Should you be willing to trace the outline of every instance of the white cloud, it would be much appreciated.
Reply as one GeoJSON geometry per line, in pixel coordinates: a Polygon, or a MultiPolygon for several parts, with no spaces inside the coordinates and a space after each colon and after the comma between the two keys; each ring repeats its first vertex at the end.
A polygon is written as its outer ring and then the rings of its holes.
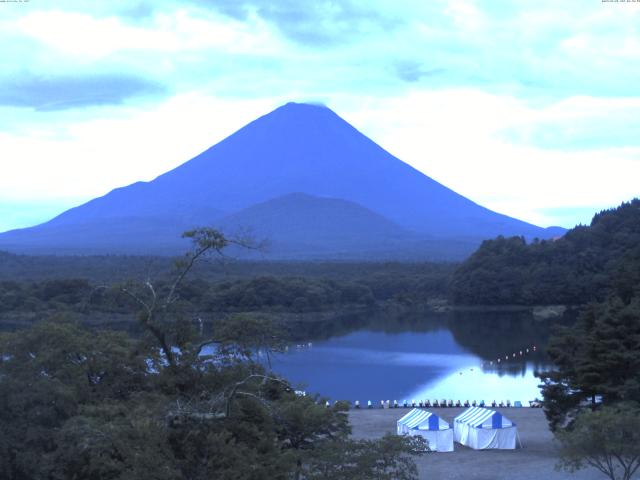
{"type": "Polygon", "coordinates": [[[346,117],[393,154],[450,188],[491,209],[542,225],[554,224],[554,218],[543,211],[559,207],[591,207],[595,210],[613,206],[640,194],[637,180],[640,176],[640,147],[610,147],[576,151],[509,142],[502,132],[507,129],[525,129],[541,124],[548,128],[569,128],[576,118],[590,117],[592,129],[607,128],[607,121],[624,110],[630,117],[640,117],[640,99],[598,99],[579,97],[536,108],[517,98],[490,94],[474,89],[446,89],[430,91],[414,91],[402,97],[386,99],[370,99],[365,106],[347,105],[346,117]]]}
{"type": "Polygon", "coordinates": [[[249,22],[234,21],[209,14],[199,17],[192,16],[192,12],[183,9],[170,13],[155,13],[151,24],[143,26],[136,26],[123,22],[120,18],[113,16],[101,18],[95,18],[88,14],[53,10],[45,11],[35,11],[16,20],[11,28],[20,32],[24,35],[39,41],[48,48],[56,50],[58,53],[86,61],[94,61],[121,51],[141,50],[162,52],[170,55],[180,52],[192,50],[218,49],[230,53],[245,53],[253,55],[272,54],[280,50],[281,46],[276,36],[272,35],[267,25],[255,17],[249,22]]]}
{"type": "Polygon", "coordinates": [[[130,109],[109,114],[110,110],[102,110],[105,117],[81,122],[70,122],[59,131],[60,126],[52,124],[50,128],[57,130],[51,135],[45,125],[31,135],[25,132],[19,134],[0,133],[0,157],[3,174],[0,178],[0,189],[4,200],[20,201],[79,198],[87,199],[104,194],[114,188],[142,180],[148,181],[188,160],[235,131],[239,127],[275,107],[277,100],[238,101],[222,100],[194,93],[177,96],[150,110],[130,109]]]}
{"type": "Polygon", "coordinates": [[[467,33],[476,33],[486,28],[488,22],[483,12],[478,7],[475,1],[471,0],[451,0],[445,10],[445,14],[449,16],[458,28],[467,33]]]}
{"type": "MultiPolygon", "coordinates": [[[[397,20],[383,36],[375,29],[346,41],[313,48],[285,38],[276,25],[253,14],[241,21],[201,8],[166,1],[138,23],[116,15],[128,2],[99,7],[85,2],[82,13],[70,2],[56,4],[52,10],[35,1],[0,22],[0,40],[13,47],[0,51],[0,60],[8,74],[59,75],[120,71],[159,81],[177,95],[141,109],[130,106],[79,109],[56,113],[35,113],[25,109],[3,109],[0,139],[0,193],[10,201],[87,199],[137,180],[148,180],[186,160],[259,115],[288,100],[322,99],[388,150],[444,184],[486,206],[540,224],[554,223],[546,209],[558,207],[609,207],[640,193],[633,180],[640,178],[637,121],[640,115],[640,100],[633,82],[640,72],[640,2],[621,4],[567,0],[561,8],[556,0],[533,2],[480,2],[472,0],[441,0],[436,2],[380,0],[371,8],[397,20]],[[410,85],[398,75],[398,61],[420,73],[410,85]]],[[[319,16],[318,31],[332,32],[332,26],[322,23],[319,16]]]]}

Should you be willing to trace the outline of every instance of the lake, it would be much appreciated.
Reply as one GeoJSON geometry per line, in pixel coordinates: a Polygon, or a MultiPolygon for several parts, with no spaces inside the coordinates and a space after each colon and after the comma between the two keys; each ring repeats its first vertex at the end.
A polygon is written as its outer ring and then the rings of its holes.
{"type": "Polygon", "coordinates": [[[435,316],[426,316],[422,321],[414,314],[410,323],[394,320],[386,323],[379,317],[374,324],[361,326],[349,332],[342,332],[323,339],[310,339],[291,345],[286,353],[276,355],[272,362],[274,370],[308,393],[318,393],[333,400],[359,400],[362,405],[369,399],[378,407],[381,400],[424,400],[445,399],[486,401],[519,400],[525,405],[536,397],[541,397],[534,371],[548,367],[544,351],[552,322],[535,320],[528,312],[467,312],[435,316]]]}
{"type": "MultiPolygon", "coordinates": [[[[378,407],[381,400],[449,400],[520,401],[525,405],[536,397],[541,397],[535,372],[549,367],[545,352],[552,325],[573,323],[575,314],[567,312],[563,318],[551,320],[536,319],[529,311],[461,311],[438,314],[417,308],[408,308],[399,312],[378,309],[353,312],[325,312],[317,318],[312,315],[303,315],[299,321],[287,319],[295,338],[286,353],[276,354],[272,359],[273,370],[289,380],[296,388],[334,400],[360,401],[363,406],[369,399],[378,407]]],[[[127,321],[120,324],[110,323],[109,328],[121,328],[135,335],[141,334],[139,326],[127,321]]],[[[0,329],[11,330],[16,328],[3,323],[0,329]]]]}

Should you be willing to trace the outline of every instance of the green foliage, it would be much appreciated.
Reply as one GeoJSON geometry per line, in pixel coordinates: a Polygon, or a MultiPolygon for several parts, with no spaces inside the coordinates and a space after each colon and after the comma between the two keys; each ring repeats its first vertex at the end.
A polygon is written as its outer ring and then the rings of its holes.
{"type": "Polygon", "coordinates": [[[640,199],[635,199],[618,207],[595,215],[590,226],[579,226],[569,231],[560,239],[541,241],[536,240],[528,244],[520,237],[505,238],[501,237],[483,242],[479,249],[460,266],[453,275],[450,287],[450,297],[455,304],[482,304],[486,305],[507,304],[533,305],[538,304],[561,304],[578,305],[593,301],[603,301],[612,291],[627,301],[640,287],[640,209],[640,199]]]}
{"type": "Polygon", "coordinates": [[[372,305],[375,300],[370,288],[364,285],[350,283],[339,283],[332,280],[295,278],[258,277],[248,280],[238,280],[231,282],[223,282],[215,285],[206,292],[203,300],[205,307],[230,311],[290,311],[297,312],[320,311],[344,305],[372,305]]]}
{"type": "Polygon", "coordinates": [[[235,314],[222,320],[216,324],[214,339],[220,350],[228,356],[239,356],[248,361],[254,361],[258,355],[265,355],[269,367],[271,354],[277,352],[283,352],[286,345],[287,335],[285,331],[277,325],[268,317],[257,314],[235,314]]]}
{"type": "Polygon", "coordinates": [[[409,445],[388,439],[363,443],[351,442],[345,404],[339,403],[329,408],[317,399],[296,396],[287,382],[261,370],[259,366],[245,362],[210,362],[194,357],[187,366],[187,356],[174,366],[148,361],[154,353],[122,333],[88,331],[70,323],[43,323],[29,329],[0,335],[0,473],[7,480],[84,478],[96,480],[148,478],[167,479],[255,479],[318,478],[320,466],[326,471],[330,462],[322,456],[342,452],[343,471],[361,471],[366,473],[350,477],[343,474],[334,478],[412,478],[415,467],[407,454],[409,445]]]}
{"type": "MultiPolygon", "coordinates": [[[[203,280],[211,284],[221,281],[248,279],[258,277],[325,279],[340,282],[355,282],[375,285],[375,298],[388,298],[408,287],[435,289],[441,294],[446,292],[446,281],[457,265],[452,263],[414,262],[408,263],[402,262],[304,261],[248,261],[216,256],[212,258],[200,258],[196,268],[190,272],[190,278],[203,280]]],[[[18,255],[0,251],[0,282],[27,282],[75,278],[86,279],[92,284],[112,284],[135,278],[142,279],[150,276],[160,280],[168,278],[173,271],[174,260],[170,257],[118,255],[54,256],[18,255]]]]}
{"type": "Polygon", "coordinates": [[[544,397],[545,412],[552,428],[555,430],[567,424],[585,405],[592,407],[596,396],[601,397],[604,404],[611,405],[621,401],[632,402],[640,405],[640,298],[633,297],[628,304],[617,297],[611,297],[606,303],[589,305],[573,327],[560,329],[550,342],[548,349],[548,353],[556,368],[551,371],[538,374],[544,383],[542,389],[544,397]]]}
{"type": "Polygon", "coordinates": [[[557,434],[561,444],[559,467],[574,472],[588,466],[595,468],[612,480],[630,480],[640,466],[640,412],[637,408],[621,407],[617,408],[605,407],[595,412],[587,411],[579,415],[571,429],[557,434]]]}
{"type": "Polygon", "coordinates": [[[5,439],[6,445],[2,453],[2,468],[7,474],[6,478],[47,478],[45,472],[55,470],[60,455],[65,455],[65,450],[61,445],[70,433],[70,423],[85,415],[85,408],[99,404],[128,403],[148,388],[146,363],[142,357],[136,354],[131,341],[124,334],[112,332],[100,332],[94,335],[68,323],[45,323],[28,330],[0,335],[0,437],[5,439]]]}
{"type": "Polygon", "coordinates": [[[55,454],[48,456],[51,464],[47,466],[53,478],[76,478],[100,480],[111,478],[131,479],[150,478],[161,480],[171,480],[183,478],[175,464],[173,453],[167,441],[167,432],[158,421],[150,421],[148,413],[133,402],[127,405],[107,404],[83,408],[81,414],[73,417],[66,421],[55,439],[57,444],[55,454]]]}
{"type": "Polygon", "coordinates": [[[408,436],[400,436],[388,434],[378,441],[362,440],[345,440],[338,442],[325,442],[314,451],[310,461],[305,468],[305,478],[312,480],[367,480],[372,478],[390,480],[416,480],[418,472],[415,463],[408,454],[409,452],[415,455],[422,454],[428,450],[426,443],[422,437],[408,436]]]}
{"type": "MultiPolygon", "coordinates": [[[[350,432],[346,414],[348,407],[340,402],[328,408],[316,408],[319,400],[306,396],[301,398],[291,398],[279,404],[276,414],[278,421],[278,436],[286,447],[299,451],[313,449],[318,441],[336,438],[345,438],[350,432]]],[[[325,403],[321,400],[320,405],[325,403]]]]}
{"type": "Polygon", "coordinates": [[[230,239],[226,238],[224,234],[217,230],[209,228],[199,228],[190,230],[183,233],[182,237],[190,239],[196,247],[195,252],[200,251],[213,250],[220,251],[229,245],[230,239]]]}
{"type": "MultiPolygon", "coordinates": [[[[120,305],[138,312],[138,323],[143,333],[135,340],[122,332],[86,330],[66,320],[39,323],[31,328],[0,334],[0,478],[11,480],[87,479],[91,480],[180,479],[260,480],[265,479],[313,478],[323,452],[352,452],[340,461],[349,468],[354,464],[371,479],[412,478],[416,468],[406,453],[411,445],[387,439],[365,444],[350,441],[346,405],[339,403],[329,408],[311,398],[296,396],[288,382],[268,372],[255,358],[256,350],[275,350],[282,346],[281,330],[267,317],[252,315],[229,316],[209,338],[188,319],[179,293],[196,260],[210,250],[219,251],[227,245],[227,240],[213,229],[201,229],[185,234],[194,240],[194,249],[178,266],[173,278],[162,285],[130,282],[116,289],[128,301],[120,305]],[[217,344],[211,355],[200,355],[204,347],[217,344]],[[376,459],[364,447],[381,453],[376,459]]],[[[49,300],[63,297],[77,301],[73,294],[88,287],[83,282],[61,282],[47,286],[41,297],[49,300]]],[[[191,299],[204,289],[196,283],[190,290],[191,299]]],[[[101,294],[118,298],[113,290],[101,289],[101,294]]],[[[341,476],[335,478],[366,478],[341,476]]]]}
{"type": "MultiPolygon", "coordinates": [[[[369,266],[374,275],[367,268],[360,274],[360,267],[340,265],[340,278],[318,277],[313,271],[319,265],[308,265],[313,274],[306,276],[261,275],[249,278],[238,278],[232,275],[212,280],[186,278],[180,283],[173,306],[185,319],[198,317],[210,322],[212,317],[235,313],[252,312],[268,313],[274,315],[284,314],[309,315],[326,312],[332,313],[356,309],[368,309],[387,304],[406,306],[423,305],[433,297],[445,297],[450,266],[443,266],[433,271],[429,265],[423,266],[424,272],[415,266],[389,266],[387,275],[379,272],[386,270],[385,265],[369,266]]],[[[38,319],[46,318],[61,312],[69,313],[79,320],[95,325],[131,322],[131,311],[140,306],[131,298],[121,294],[120,289],[80,280],[55,279],[39,281],[0,281],[0,316],[6,329],[10,324],[19,327],[38,319]]],[[[153,284],[157,295],[166,296],[171,288],[172,277],[162,276],[153,284]]],[[[144,294],[144,282],[133,284],[128,282],[119,285],[133,287],[137,294],[144,294]]],[[[201,270],[202,264],[194,266],[194,274],[201,270]]]]}

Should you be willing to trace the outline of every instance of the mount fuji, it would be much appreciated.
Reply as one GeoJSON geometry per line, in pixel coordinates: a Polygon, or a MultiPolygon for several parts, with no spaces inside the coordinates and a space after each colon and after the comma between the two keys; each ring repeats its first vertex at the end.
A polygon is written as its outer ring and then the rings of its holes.
{"type": "Polygon", "coordinates": [[[120,188],[67,211],[43,224],[0,234],[0,249],[22,253],[84,254],[121,253],[178,254],[188,246],[179,233],[196,226],[212,226],[228,232],[243,230],[270,241],[271,248],[260,255],[272,259],[342,258],[347,259],[460,259],[472,252],[482,240],[500,235],[551,238],[565,233],[560,227],[542,228],[490,210],[462,196],[398,159],[361,133],[327,107],[307,104],[289,103],[257,119],[194,158],[149,182],[139,182],[120,188]]]}

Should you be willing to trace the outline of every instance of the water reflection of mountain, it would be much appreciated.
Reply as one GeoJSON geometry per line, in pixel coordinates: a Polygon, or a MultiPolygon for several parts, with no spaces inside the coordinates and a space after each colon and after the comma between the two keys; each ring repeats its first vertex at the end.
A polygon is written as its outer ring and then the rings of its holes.
{"type": "Polygon", "coordinates": [[[532,364],[537,368],[545,366],[548,362],[546,356],[546,346],[555,325],[569,325],[575,321],[575,312],[568,311],[560,318],[542,320],[535,318],[530,310],[514,311],[461,311],[451,312],[448,324],[449,328],[457,342],[484,360],[486,369],[513,374],[524,372],[526,363],[532,364]],[[488,366],[486,362],[494,362],[488,366]],[[505,356],[510,357],[506,362],[505,356]],[[501,361],[497,362],[498,357],[501,361]]]}
{"type": "Polygon", "coordinates": [[[545,361],[544,352],[551,332],[551,321],[536,321],[530,311],[490,312],[466,311],[464,312],[452,312],[449,322],[449,328],[457,342],[487,362],[494,362],[484,366],[487,369],[506,370],[510,373],[515,374],[524,371],[526,362],[542,365],[545,361]]]}
{"type": "Polygon", "coordinates": [[[484,360],[484,369],[502,374],[519,375],[525,373],[527,364],[540,368],[546,366],[546,346],[554,325],[561,324],[569,324],[574,321],[574,314],[568,312],[561,318],[540,320],[534,317],[530,310],[500,310],[488,311],[474,310],[437,313],[424,309],[384,309],[377,308],[359,311],[339,312],[324,318],[315,318],[305,317],[296,321],[289,318],[287,322],[295,340],[323,340],[344,335],[360,330],[389,333],[414,332],[428,332],[446,329],[451,332],[456,342],[465,349],[484,360]]]}
{"type": "Polygon", "coordinates": [[[358,330],[365,330],[388,333],[398,333],[410,331],[417,332],[427,332],[447,328],[448,322],[448,315],[435,313],[424,309],[383,308],[374,307],[365,309],[354,309],[332,312],[328,314],[306,314],[282,318],[293,340],[323,340],[347,335],[358,330]]]}
{"type": "MultiPolygon", "coordinates": [[[[276,321],[280,321],[288,331],[293,343],[319,341],[342,337],[358,331],[366,331],[390,334],[413,332],[426,333],[447,330],[459,346],[483,360],[483,371],[494,371],[499,374],[523,375],[527,367],[542,368],[546,366],[545,349],[554,324],[569,324],[574,321],[575,314],[569,311],[560,319],[536,320],[530,310],[511,311],[501,310],[492,311],[472,310],[437,313],[427,308],[402,307],[394,304],[386,307],[354,308],[327,312],[298,314],[288,313],[265,313],[276,321]],[[530,348],[529,354],[520,356],[518,351],[530,348]],[[537,347],[535,353],[530,350],[533,345],[537,347]],[[509,361],[503,361],[506,355],[510,356],[509,361]],[[515,351],[516,358],[511,357],[515,351]],[[496,362],[500,356],[501,363],[496,362]]],[[[94,328],[108,328],[124,330],[135,336],[142,334],[140,326],[127,315],[102,315],[92,312],[90,322],[80,314],[75,314],[76,319],[94,328]]],[[[216,315],[204,322],[205,335],[211,335],[215,328],[216,315]]],[[[2,322],[2,330],[9,330],[14,328],[10,322],[2,322]]]]}

